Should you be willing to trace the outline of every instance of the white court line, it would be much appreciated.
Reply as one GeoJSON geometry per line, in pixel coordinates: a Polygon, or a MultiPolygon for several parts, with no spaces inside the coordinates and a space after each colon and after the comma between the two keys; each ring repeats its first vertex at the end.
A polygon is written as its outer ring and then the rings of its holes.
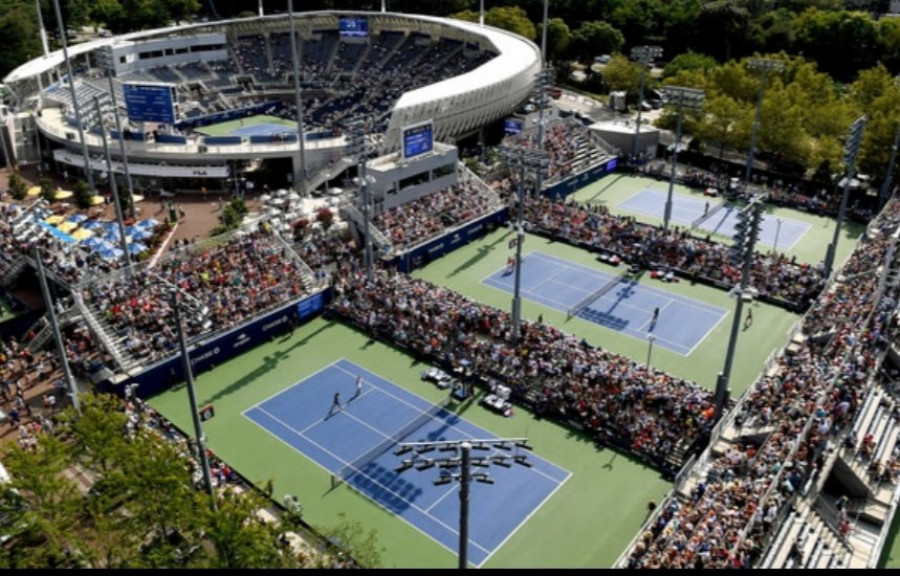
{"type": "Polygon", "coordinates": [[[336,365],[342,358],[334,361],[302,379],[296,381],[291,385],[275,393],[244,410],[241,414],[244,415],[249,411],[266,403],[274,398],[291,390],[305,381],[315,376],[336,365]]]}
{"type": "MultiPolygon", "coordinates": [[[[411,507],[443,526],[453,533],[458,535],[458,531],[436,518],[427,513],[421,508],[395,492],[368,474],[364,474],[368,479],[399,499],[405,502],[411,507]]],[[[260,407],[259,410],[277,422],[290,430],[308,442],[334,458],[345,465],[351,465],[342,458],[341,458],[315,441],[302,434],[294,428],[279,419],[260,407]]],[[[390,510],[368,495],[352,486],[349,482],[345,484],[367,497],[371,501],[375,502],[394,516],[400,516],[390,510]]],[[[479,544],[470,537],[469,542],[487,553],[491,552],[479,544]]],[[[415,525],[404,518],[404,519],[415,528],[418,529],[415,525]]],[[[418,530],[436,541],[438,541],[426,533],[418,530]]],[[[296,452],[298,448],[291,446],[296,452]]],[[[325,468],[331,475],[333,472],[325,468]]],[[[450,549],[446,544],[446,548],[450,549]]]]}
{"type": "MultiPolygon", "coordinates": [[[[313,421],[310,425],[303,429],[301,432],[305,434],[308,431],[323,423],[327,419],[334,415],[329,414],[325,419],[313,421]]],[[[356,399],[360,399],[364,397],[377,389],[376,387],[370,385],[369,389],[358,396],[352,397],[356,399]]],[[[346,413],[346,409],[343,407],[339,413],[346,413]]]]}
{"type": "Polygon", "coordinates": [[[486,563],[495,552],[501,549],[512,536],[554,495],[573,475],[570,471],[567,476],[538,504],[507,536],[485,559],[482,563],[486,563]]]}
{"type": "MultiPolygon", "coordinates": [[[[497,270],[493,270],[495,271],[489,273],[479,281],[479,283],[489,285],[488,281],[496,274],[497,274],[497,270]]],[[[531,256],[531,255],[536,252],[532,251],[522,255],[523,263],[526,258],[531,256]]],[[[514,268],[512,273],[510,274],[514,274],[514,268]]],[[[506,269],[504,265],[504,269],[506,269]]]]}
{"type": "MultiPolygon", "coordinates": [[[[424,410],[412,404],[404,399],[393,394],[387,390],[379,389],[379,391],[416,410],[422,414],[427,413],[427,410],[424,410]]],[[[448,428],[458,431],[464,437],[469,436],[465,431],[435,416],[431,416],[431,420],[436,420],[448,428]]],[[[539,470],[531,467],[530,470],[547,478],[554,482],[559,482],[559,481],[539,470]]],[[[496,437],[496,435],[489,431],[478,426],[473,423],[469,422],[470,425],[483,431],[487,434],[496,437]]],[[[565,472],[569,472],[568,471],[545,459],[540,459],[565,472]]],[[[464,422],[464,418],[451,412],[445,408],[444,411],[446,411],[464,422]]],[[[389,383],[391,382],[375,374],[380,378],[389,383]]],[[[345,370],[338,365],[338,370],[345,370]]]]}
{"type": "Polygon", "coordinates": [[[441,502],[450,494],[456,491],[459,485],[454,483],[451,488],[447,492],[441,496],[430,506],[424,511],[430,515],[431,510],[435,507],[441,502]]]}

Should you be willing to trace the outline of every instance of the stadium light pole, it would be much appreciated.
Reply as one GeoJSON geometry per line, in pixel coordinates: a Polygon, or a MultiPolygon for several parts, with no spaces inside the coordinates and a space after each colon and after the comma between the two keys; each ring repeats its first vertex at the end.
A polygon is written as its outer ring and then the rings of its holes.
{"type": "Polygon", "coordinates": [[[898,123],[895,133],[887,172],[886,176],[879,190],[878,209],[880,210],[883,206],[890,191],[892,184],[893,175],[898,147],[900,144],[900,123],[898,123]]]}
{"type": "Polygon", "coordinates": [[[363,208],[364,262],[367,280],[371,281],[374,273],[374,260],[370,230],[370,208],[371,204],[369,192],[370,178],[367,174],[367,164],[370,151],[366,137],[366,127],[370,125],[365,119],[360,119],[351,130],[349,136],[350,154],[356,158],[358,176],[356,182],[360,189],[363,208]]]}
{"type": "Polygon", "coordinates": [[[65,343],[60,330],[44,269],[40,248],[36,243],[33,247],[33,257],[35,261],[40,285],[56,347],[63,370],[63,374],[69,391],[69,395],[76,413],[81,414],[77,388],[75,381],[69,366],[65,343]]]}
{"type": "Polygon", "coordinates": [[[754,196],[748,205],[738,212],[737,232],[734,238],[734,244],[731,250],[731,259],[733,263],[742,265],[741,280],[739,286],[731,291],[736,297],[736,305],[726,355],[723,371],[718,374],[715,391],[715,420],[718,421],[722,416],[727,399],[727,393],[739,331],[745,294],[752,299],[752,291],[748,288],[751,270],[755,253],[755,244],[758,237],[760,225],[762,218],[763,196],[754,196]]]}
{"type": "Polygon", "coordinates": [[[484,8],[484,0],[480,0],[479,7],[479,24],[482,28],[484,25],[484,17],[485,13],[484,8]]]}
{"type": "Polygon", "coordinates": [[[76,119],[77,129],[80,140],[84,165],[84,171],[90,190],[96,194],[96,188],[92,172],[90,161],[90,157],[83,128],[81,111],[75,88],[75,80],[68,51],[66,32],[60,9],[58,0],[53,0],[54,8],[57,21],[63,55],[67,71],[67,79],[70,90],[76,119]]]}
{"type": "Polygon", "coordinates": [[[651,359],[652,359],[653,344],[654,344],[656,338],[654,334],[648,334],[648,346],[647,363],[648,369],[652,369],[651,359]]]}
{"type": "Polygon", "coordinates": [[[774,242],[773,247],[773,253],[777,253],[779,239],[781,227],[783,223],[783,218],[776,218],[776,229],[774,242]]]}
{"type": "Polygon", "coordinates": [[[827,248],[825,263],[825,277],[827,278],[832,272],[841,229],[845,216],[851,182],[855,176],[856,162],[867,120],[867,116],[863,115],[853,122],[849,130],[848,138],[845,144],[844,162],[848,171],[842,181],[842,196],[832,241],[827,248]]]}
{"type": "Polygon", "coordinates": [[[684,109],[699,110],[702,106],[706,94],[701,90],[675,86],[665,86],[663,89],[670,101],[674,100],[677,105],[676,139],[672,149],[670,177],[667,198],[664,210],[664,218],[663,227],[664,231],[668,231],[672,210],[674,184],[677,167],[677,155],[681,145],[682,131],[682,121],[684,109]]]}
{"type": "Polygon", "coordinates": [[[754,58],[749,61],[748,68],[760,71],[760,81],[755,114],[751,135],[751,140],[748,155],[745,176],[745,190],[750,187],[756,145],[761,116],[761,112],[767,77],[770,72],[781,72],[784,68],[784,61],[760,58],[754,58]]]}
{"type": "Polygon", "coordinates": [[[636,121],[635,138],[633,146],[632,156],[635,163],[638,159],[638,154],[641,124],[642,108],[644,97],[644,93],[646,73],[648,65],[654,60],[662,56],[664,50],[659,46],[655,46],[644,45],[632,48],[631,53],[631,57],[639,63],[641,67],[638,108],[636,121]]]}
{"type": "Polygon", "coordinates": [[[5,130],[7,124],[6,119],[3,113],[2,107],[0,107],[0,149],[2,153],[4,164],[10,166],[13,172],[18,172],[14,154],[9,151],[7,144],[7,140],[5,130]]]}
{"type": "Polygon", "coordinates": [[[124,253],[123,256],[129,276],[134,277],[133,263],[129,252],[123,216],[110,150],[108,144],[105,125],[98,97],[93,98],[98,121],[100,128],[100,134],[107,166],[107,173],[114,204],[120,245],[124,253]]]}
{"type": "Polygon", "coordinates": [[[290,19],[290,27],[291,45],[293,65],[293,73],[295,100],[298,133],[300,170],[295,179],[300,181],[300,191],[303,196],[308,195],[307,183],[307,166],[305,150],[304,120],[302,96],[299,72],[299,66],[301,54],[298,51],[298,47],[296,27],[293,5],[293,0],[288,0],[288,8],[290,19]]]}
{"type": "Polygon", "coordinates": [[[414,451],[413,458],[405,459],[394,471],[399,474],[411,468],[421,471],[427,470],[436,466],[442,469],[441,476],[432,483],[437,486],[446,485],[456,481],[460,484],[459,544],[458,555],[460,569],[468,569],[468,541],[470,484],[473,480],[484,484],[494,484],[493,478],[486,473],[471,473],[471,466],[487,468],[493,465],[509,468],[514,463],[527,467],[533,466],[524,453],[511,456],[498,453],[488,457],[471,457],[471,450],[489,451],[497,449],[509,452],[515,447],[530,451],[534,449],[528,443],[528,438],[493,438],[491,439],[465,439],[449,441],[421,442],[400,443],[394,453],[397,457],[414,451]],[[436,450],[442,452],[454,452],[453,456],[433,459],[419,456],[436,450]]]}
{"type": "Polygon", "coordinates": [[[180,352],[188,393],[190,407],[198,453],[205,487],[209,495],[213,510],[217,509],[215,493],[211,478],[209,464],[205,446],[205,437],[203,433],[196,396],[194,379],[184,331],[182,321],[180,304],[178,300],[178,289],[170,288],[172,306],[178,335],[180,352]]]}
{"type": "Polygon", "coordinates": [[[42,44],[43,54],[45,58],[49,56],[50,52],[49,47],[47,31],[44,25],[41,4],[41,0],[35,0],[36,9],[39,27],[39,31],[42,44]]]}
{"type": "Polygon", "coordinates": [[[547,170],[550,161],[543,152],[521,148],[500,146],[497,151],[511,169],[520,168],[519,180],[517,190],[516,247],[514,293],[512,304],[512,339],[515,343],[519,339],[521,322],[521,279],[522,251],[525,237],[524,226],[525,177],[529,169],[535,170],[540,174],[547,170]]]}
{"type": "Polygon", "coordinates": [[[107,74],[110,90],[110,94],[114,119],[118,136],[120,156],[122,160],[130,201],[130,214],[131,218],[136,219],[136,209],[135,204],[133,182],[130,171],[127,152],[124,142],[124,138],[115,95],[115,88],[112,73],[112,68],[107,68],[107,74]]]}
{"type": "MultiPolygon", "coordinates": [[[[533,97],[534,102],[538,110],[538,130],[537,134],[538,142],[538,150],[542,155],[544,152],[544,134],[545,110],[550,106],[550,101],[548,90],[552,82],[554,73],[552,69],[545,66],[535,77],[535,81],[533,97]]],[[[543,175],[542,171],[538,170],[535,179],[534,195],[538,197],[541,193],[543,185],[543,175]]]]}

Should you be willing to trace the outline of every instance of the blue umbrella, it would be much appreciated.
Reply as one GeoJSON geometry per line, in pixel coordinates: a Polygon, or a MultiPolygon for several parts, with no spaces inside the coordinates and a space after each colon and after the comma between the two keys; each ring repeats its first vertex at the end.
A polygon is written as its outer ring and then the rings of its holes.
{"type": "Polygon", "coordinates": [[[96,220],[90,220],[83,223],[81,227],[89,230],[93,230],[104,227],[104,223],[100,221],[96,220]]]}
{"type": "Polygon", "coordinates": [[[103,228],[108,231],[117,230],[118,230],[118,226],[117,222],[110,221],[108,222],[104,222],[103,224],[103,228]]]}
{"type": "Polygon", "coordinates": [[[78,223],[86,221],[88,218],[86,215],[78,213],[69,216],[68,219],[69,221],[78,223]]]}
{"type": "Polygon", "coordinates": [[[146,239],[152,237],[153,233],[150,229],[136,227],[132,233],[128,234],[135,240],[141,240],[146,239]]]}
{"type": "Polygon", "coordinates": [[[83,245],[91,249],[96,249],[106,244],[103,240],[95,236],[93,236],[88,238],[83,241],[83,245]]]}
{"type": "Polygon", "coordinates": [[[147,228],[153,228],[159,225],[159,221],[153,218],[149,218],[136,223],[136,227],[147,228]]]}
{"type": "Polygon", "coordinates": [[[139,242],[133,242],[128,245],[129,252],[132,254],[138,254],[147,250],[148,248],[147,246],[139,242]]]}
{"type": "Polygon", "coordinates": [[[121,250],[110,246],[105,246],[96,252],[103,258],[109,260],[119,258],[123,253],[121,250]]]}

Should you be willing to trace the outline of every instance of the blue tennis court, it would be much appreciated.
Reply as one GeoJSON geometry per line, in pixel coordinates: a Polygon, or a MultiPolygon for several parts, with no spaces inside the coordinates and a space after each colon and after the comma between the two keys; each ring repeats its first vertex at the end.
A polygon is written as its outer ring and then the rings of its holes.
{"type": "MultiPolygon", "coordinates": [[[[724,309],[637,283],[630,279],[613,275],[534,250],[523,258],[520,289],[522,296],[540,304],[567,312],[587,298],[586,306],[575,315],[581,318],[644,341],[652,332],[658,345],[682,355],[689,355],[728,313],[724,309]],[[610,287],[594,300],[589,299],[602,287],[610,287]],[[660,311],[658,319],[653,322],[653,312],[657,307],[660,311]]],[[[514,273],[503,268],[481,281],[486,285],[514,293],[514,273]]]]}
{"type": "MultiPolygon", "coordinates": [[[[441,475],[437,467],[422,471],[411,469],[401,473],[393,471],[405,457],[392,454],[397,442],[407,442],[470,439],[492,439],[496,436],[345,359],[341,359],[309,377],[246,411],[245,416],[334,475],[352,463],[356,471],[348,476],[341,474],[350,486],[454,552],[458,549],[459,502],[457,481],[441,487],[432,484],[441,475]],[[344,408],[328,417],[335,391],[340,393],[344,408]],[[361,393],[356,396],[356,376],[363,377],[361,393]],[[412,426],[413,432],[404,434],[412,426]]],[[[495,485],[470,483],[469,560],[479,567],[568,479],[570,473],[529,452],[530,467],[514,464],[507,468],[493,465],[489,470],[495,485]]],[[[472,456],[492,456],[492,452],[477,451],[472,456]]],[[[497,450],[497,454],[516,454],[497,450]]]]}
{"type": "Polygon", "coordinates": [[[296,126],[291,126],[283,124],[273,123],[264,123],[241,127],[231,130],[231,134],[235,136],[266,136],[280,134],[297,134],[297,130],[296,126]]]}
{"type": "MultiPolygon", "coordinates": [[[[673,193],[671,221],[684,226],[691,226],[699,219],[703,217],[708,202],[709,208],[706,218],[699,222],[697,227],[708,232],[728,236],[734,235],[737,216],[740,207],[726,203],[719,199],[705,200],[673,193]]],[[[758,243],[775,247],[777,242],[777,249],[788,250],[794,247],[803,235],[811,228],[810,224],[787,218],[778,218],[764,213],[762,218],[758,243]]],[[[617,206],[622,209],[663,219],[667,196],[667,192],[654,189],[643,189],[617,206]]]]}

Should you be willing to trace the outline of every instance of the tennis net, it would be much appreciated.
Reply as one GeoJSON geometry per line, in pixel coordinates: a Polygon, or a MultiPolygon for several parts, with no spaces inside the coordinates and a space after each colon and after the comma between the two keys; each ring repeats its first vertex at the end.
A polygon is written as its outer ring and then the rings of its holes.
{"type": "Polygon", "coordinates": [[[421,427],[444,410],[451,399],[447,397],[436,404],[424,411],[399,430],[386,438],[371,449],[342,467],[332,474],[332,487],[336,487],[361,471],[368,464],[377,458],[415,430],[421,427]]]}
{"type": "Polygon", "coordinates": [[[600,298],[615,287],[629,272],[626,270],[602,286],[596,291],[591,293],[568,310],[568,317],[571,318],[576,316],[585,308],[600,298]]]}

